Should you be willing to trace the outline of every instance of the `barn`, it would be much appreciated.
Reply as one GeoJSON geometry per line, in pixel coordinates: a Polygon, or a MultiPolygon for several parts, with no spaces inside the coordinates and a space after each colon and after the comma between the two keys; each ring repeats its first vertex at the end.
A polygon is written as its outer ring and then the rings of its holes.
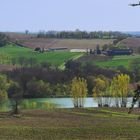
{"type": "Polygon", "coordinates": [[[132,55],[133,54],[133,50],[131,49],[116,49],[112,50],[108,50],[107,52],[107,55],[111,56],[116,55],[132,55]]]}

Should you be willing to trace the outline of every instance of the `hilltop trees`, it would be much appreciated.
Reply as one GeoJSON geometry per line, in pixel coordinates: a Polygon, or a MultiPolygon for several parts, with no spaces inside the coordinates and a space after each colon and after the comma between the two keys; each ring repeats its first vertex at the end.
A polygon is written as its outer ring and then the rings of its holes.
{"type": "Polygon", "coordinates": [[[71,87],[71,96],[73,99],[73,103],[75,108],[84,107],[84,100],[86,99],[84,99],[87,95],[87,81],[83,78],[82,78],[78,77],[80,78],[76,77],[72,80],[71,87]]]}
{"type": "Polygon", "coordinates": [[[5,34],[1,33],[0,34],[0,47],[1,47],[5,46],[8,42],[8,38],[5,34]]]}
{"type": "Polygon", "coordinates": [[[117,41],[118,41],[123,38],[126,38],[131,35],[124,34],[120,32],[111,32],[95,31],[89,32],[85,31],[81,31],[78,29],[74,30],[76,31],[59,31],[61,32],[53,31],[44,32],[46,31],[40,31],[37,35],[38,38],[53,38],[68,39],[116,39],[116,41],[115,40],[114,44],[118,42],[117,41]]]}

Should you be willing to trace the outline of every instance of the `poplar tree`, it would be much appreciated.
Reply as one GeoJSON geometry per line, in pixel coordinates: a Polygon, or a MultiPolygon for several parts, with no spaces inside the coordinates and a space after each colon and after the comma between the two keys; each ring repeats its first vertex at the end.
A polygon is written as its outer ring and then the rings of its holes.
{"type": "Polygon", "coordinates": [[[129,75],[125,74],[121,74],[116,77],[114,77],[111,83],[110,90],[112,96],[115,97],[118,103],[115,105],[119,106],[119,102],[118,98],[121,98],[122,101],[121,104],[122,107],[126,107],[128,94],[129,90],[129,87],[130,79],[129,75]]]}
{"type": "Polygon", "coordinates": [[[94,82],[93,95],[93,96],[96,100],[97,98],[98,104],[99,107],[103,106],[102,98],[104,95],[106,88],[106,81],[102,79],[99,77],[97,78],[96,78],[94,82]]]}
{"type": "Polygon", "coordinates": [[[73,102],[75,108],[84,107],[85,100],[85,96],[86,97],[88,92],[87,87],[87,82],[84,78],[76,77],[72,80],[71,87],[71,95],[73,102]]]}

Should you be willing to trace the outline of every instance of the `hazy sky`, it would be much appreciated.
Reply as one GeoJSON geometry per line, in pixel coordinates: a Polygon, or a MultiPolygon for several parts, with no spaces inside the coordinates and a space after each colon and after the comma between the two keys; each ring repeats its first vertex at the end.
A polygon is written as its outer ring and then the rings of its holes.
{"type": "Polygon", "coordinates": [[[0,31],[23,31],[27,29],[30,31],[49,30],[73,30],[77,29],[90,31],[93,30],[102,30],[107,31],[111,30],[116,31],[140,31],[140,7],[131,7],[127,4],[134,3],[138,3],[138,0],[0,0],[0,31]]]}

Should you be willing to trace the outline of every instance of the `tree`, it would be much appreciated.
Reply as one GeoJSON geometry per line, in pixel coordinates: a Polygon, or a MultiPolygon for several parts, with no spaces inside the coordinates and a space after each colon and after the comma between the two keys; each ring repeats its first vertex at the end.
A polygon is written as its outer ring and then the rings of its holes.
{"type": "Polygon", "coordinates": [[[0,104],[4,104],[2,103],[4,102],[8,99],[7,92],[7,91],[9,87],[9,82],[6,76],[7,75],[4,75],[0,74],[0,104]]]}
{"type": "Polygon", "coordinates": [[[71,87],[71,96],[73,99],[73,103],[75,108],[83,107],[84,105],[84,100],[87,95],[88,90],[87,89],[87,81],[83,78],[82,78],[78,77],[80,78],[76,77],[72,80],[71,87]]]}
{"type": "Polygon", "coordinates": [[[36,64],[37,64],[37,60],[36,59],[31,57],[29,60],[29,63],[31,67],[36,64]]]}
{"type": "Polygon", "coordinates": [[[45,82],[42,80],[36,80],[34,77],[32,80],[27,83],[27,86],[26,97],[31,98],[41,98],[49,96],[51,96],[52,92],[50,84],[45,82]]]}
{"type": "Polygon", "coordinates": [[[17,60],[15,59],[17,58],[12,58],[11,61],[13,65],[16,65],[17,60]]]}
{"type": "Polygon", "coordinates": [[[21,66],[23,66],[25,59],[25,57],[19,57],[18,61],[21,66]]]}
{"type": "Polygon", "coordinates": [[[5,46],[8,42],[8,37],[4,34],[0,33],[0,47],[1,47],[5,46]]]}
{"type": "Polygon", "coordinates": [[[107,83],[105,79],[102,77],[97,77],[94,81],[93,96],[96,100],[97,98],[98,104],[98,106],[101,107],[103,106],[102,97],[104,97],[104,93],[105,93],[107,87],[107,83]]]}
{"type": "Polygon", "coordinates": [[[15,114],[19,114],[19,105],[20,105],[23,98],[23,93],[21,92],[23,92],[21,87],[20,86],[17,82],[12,82],[8,90],[8,96],[11,101],[12,109],[12,113],[15,114]]]}
{"type": "Polygon", "coordinates": [[[25,34],[28,35],[29,34],[29,30],[25,30],[25,34]]]}
{"type": "Polygon", "coordinates": [[[118,81],[116,77],[114,77],[111,83],[109,88],[109,92],[112,98],[113,96],[115,99],[116,108],[117,107],[119,107],[119,96],[120,98],[119,90],[119,86],[118,81]]]}
{"type": "Polygon", "coordinates": [[[128,94],[129,89],[129,85],[130,79],[129,75],[125,74],[121,74],[113,78],[110,88],[110,91],[113,97],[117,98],[117,104],[115,105],[119,106],[119,102],[118,99],[120,97],[122,100],[121,106],[124,107],[126,107],[128,94]]]}

